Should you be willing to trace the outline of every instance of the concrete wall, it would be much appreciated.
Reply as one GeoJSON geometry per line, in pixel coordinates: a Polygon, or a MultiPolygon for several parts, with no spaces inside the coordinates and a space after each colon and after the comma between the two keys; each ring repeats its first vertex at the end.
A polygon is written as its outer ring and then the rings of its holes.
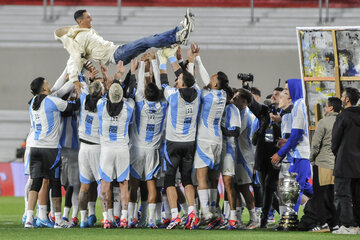
{"type": "MultiPolygon", "coordinates": [[[[29,86],[30,82],[35,78],[39,76],[44,76],[52,85],[62,72],[65,66],[68,55],[64,48],[0,48],[0,110],[27,110],[27,103],[31,97],[29,86]]],[[[262,92],[262,100],[276,86],[279,78],[282,78],[282,86],[286,79],[300,76],[299,64],[297,50],[259,50],[211,50],[201,49],[202,60],[209,73],[212,74],[220,70],[226,73],[230,80],[232,87],[240,87],[240,82],[236,78],[237,73],[241,72],[248,73],[253,73],[255,77],[254,86],[258,87],[262,92]]],[[[184,50],[184,57],[186,55],[184,50]]]]}

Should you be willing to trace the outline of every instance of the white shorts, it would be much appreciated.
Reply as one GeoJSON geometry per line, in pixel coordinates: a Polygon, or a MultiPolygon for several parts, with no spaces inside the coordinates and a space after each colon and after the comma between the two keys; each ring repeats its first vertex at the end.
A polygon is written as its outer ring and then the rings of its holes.
{"type": "Polygon", "coordinates": [[[30,175],[30,148],[31,148],[30,146],[26,146],[25,152],[24,155],[24,174],[26,175],[30,175]]]}
{"type": "Polygon", "coordinates": [[[196,144],[196,149],[194,163],[194,167],[196,168],[200,168],[209,167],[209,169],[215,170],[219,169],[220,163],[221,152],[222,148],[222,144],[220,143],[215,143],[198,140],[196,144]]]}
{"type": "Polygon", "coordinates": [[[79,163],[80,183],[90,184],[92,182],[100,180],[99,169],[100,157],[101,147],[100,145],[96,145],[88,144],[81,142],[80,144],[79,155],[78,159],[79,163]]]}
{"type": "Polygon", "coordinates": [[[234,176],[235,174],[235,169],[237,156],[236,151],[236,147],[232,145],[232,144],[228,142],[224,142],[222,150],[221,157],[220,168],[222,175],[227,176],[234,176]]]}
{"type": "Polygon", "coordinates": [[[151,180],[155,177],[157,177],[157,174],[161,171],[159,171],[161,166],[160,163],[159,154],[159,150],[157,149],[145,148],[137,147],[133,145],[130,149],[130,170],[131,176],[139,180],[146,181],[151,180]]]}
{"type": "Polygon", "coordinates": [[[245,166],[243,164],[237,163],[235,166],[235,181],[234,181],[236,185],[250,184],[252,183],[252,179],[254,164],[250,163],[246,163],[245,166]]]}
{"type": "Polygon", "coordinates": [[[106,147],[102,146],[101,148],[100,161],[100,165],[99,172],[101,179],[107,182],[111,182],[115,180],[120,183],[129,179],[130,160],[129,159],[129,147],[106,147]]]}

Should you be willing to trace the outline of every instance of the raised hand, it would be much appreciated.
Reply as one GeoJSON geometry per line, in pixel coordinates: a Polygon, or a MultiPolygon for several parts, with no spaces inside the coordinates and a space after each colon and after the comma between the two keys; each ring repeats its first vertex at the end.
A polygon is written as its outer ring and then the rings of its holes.
{"type": "Polygon", "coordinates": [[[116,68],[116,74],[115,72],[114,78],[120,81],[121,77],[123,76],[125,72],[125,68],[122,61],[119,61],[116,68]]]}
{"type": "Polygon", "coordinates": [[[191,46],[192,53],[194,54],[194,58],[195,57],[199,56],[200,50],[200,48],[198,44],[196,43],[192,43],[191,46]]]}
{"type": "Polygon", "coordinates": [[[177,50],[179,46],[177,44],[175,47],[171,48],[163,48],[163,54],[168,58],[170,58],[174,56],[177,51],[177,50]]]}
{"type": "Polygon", "coordinates": [[[86,60],[83,65],[83,66],[87,71],[91,71],[90,70],[93,66],[92,62],[90,60],[86,60]]]}
{"type": "Polygon", "coordinates": [[[92,82],[96,77],[97,79],[98,75],[99,71],[93,66],[87,71],[87,76],[92,82]]]}
{"type": "Polygon", "coordinates": [[[131,61],[131,66],[130,71],[131,69],[131,74],[135,74],[136,70],[138,67],[138,65],[139,63],[137,58],[136,58],[132,60],[131,61]]]}
{"type": "Polygon", "coordinates": [[[150,54],[151,60],[155,60],[156,58],[156,51],[154,50],[150,52],[150,54]]]}
{"type": "Polygon", "coordinates": [[[187,52],[187,58],[189,62],[193,63],[195,58],[195,57],[191,49],[190,48],[187,52]]]}
{"type": "Polygon", "coordinates": [[[163,50],[164,49],[160,49],[157,51],[157,55],[159,59],[160,65],[162,64],[166,64],[167,62],[167,57],[164,55],[163,50]]]}

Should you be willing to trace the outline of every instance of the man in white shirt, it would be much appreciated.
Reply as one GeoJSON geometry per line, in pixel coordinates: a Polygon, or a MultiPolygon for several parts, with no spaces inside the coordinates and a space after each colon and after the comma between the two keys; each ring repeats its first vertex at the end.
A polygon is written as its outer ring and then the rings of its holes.
{"type": "MultiPolygon", "coordinates": [[[[187,10],[184,21],[177,27],[169,31],[143,38],[133,42],[119,46],[109,41],[104,40],[91,26],[92,18],[86,10],[79,10],[74,13],[74,18],[78,25],[74,26],[68,26],[57,29],[54,34],[56,39],[62,42],[70,57],[67,63],[67,67],[70,81],[76,82],[79,74],[80,74],[83,64],[86,59],[92,59],[107,64],[111,63],[116,64],[121,60],[125,65],[138,55],[144,52],[149,48],[154,47],[159,48],[169,46],[176,43],[186,44],[194,27],[194,16],[188,8],[187,10]]],[[[80,89],[80,84],[76,86],[80,89]]]]}

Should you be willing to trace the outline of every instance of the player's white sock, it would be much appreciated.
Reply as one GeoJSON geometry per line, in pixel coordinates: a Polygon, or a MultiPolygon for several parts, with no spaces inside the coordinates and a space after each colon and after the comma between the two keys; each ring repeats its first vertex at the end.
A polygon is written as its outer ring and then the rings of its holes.
{"type": "Polygon", "coordinates": [[[87,222],[88,219],[87,214],[87,210],[80,210],[81,221],[83,222],[87,222]]]}
{"type": "Polygon", "coordinates": [[[60,224],[62,220],[61,217],[61,212],[55,212],[55,223],[60,224]]]}
{"type": "Polygon", "coordinates": [[[73,209],[72,214],[72,218],[76,218],[75,217],[77,218],[78,217],[79,207],[78,205],[73,205],[72,207],[73,209]]]}
{"type": "Polygon", "coordinates": [[[257,220],[255,210],[255,208],[254,208],[250,210],[248,210],[250,215],[250,220],[256,222],[257,220]]]}
{"type": "Polygon", "coordinates": [[[109,220],[113,222],[114,222],[114,218],[113,209],[112,208],[108,208],[108,220],[109,220]]]}
{"type": "Polygon", "coordinates": [[[128,210],[122,210],[121,213],[121,219],[128,219],[128,210]]]}
{"type": "Polygon", "coordinates": [[[103,213],[103,218],[104,224],[106,220],[110,220],[108,218],[108,212],[106,211],[104,212],[103,213]]]}
{"type": "Polygon", "coordinates": [[[228,219],[231,220],[237,220],[236,211],[237,210],[230,210],[230,215],[228,219]]]}
{"type": "Polygon", "coordinates": [[[155,223],[155,215],[156,207],[156,203],[149,203],[149,222],[151,221],[155,223]]]}
{"type": "Polygon", "coordinates": [[[88,204],[89,216],[94,215],[95,215],[95,208],[96,202],[88,202],[88,204]]]}
{"type": "Polygon", "coordinates": [[[64,218],[69,219],[70,208],[66,207],[64,207],[64,211],[63,216],[64,218]]]}
{"type": "Polygon", "coordinates": [[[32,179],[29,177],[25,186],[24,192],[25,190],[24,195],[25,208],[24,215],[28,214],[27,213],[28,199],[28,194],[30,190],[32,183],[32,179]]]}
{"type": "Polygon", "coordinates": [[[206,189],[202,190],[198,190],[198,191],[200,202],[201,207],[203,215],[205,215],[209,213],[209,197],[208,190],[206,189]]]}
{"type": "Polygon", "coordinates": [[[165,214],[165,218],[170,219],[171,217],[171,212],[170,207],[167,196],[164,194],[163,193],[162,199],[163,201],[165,214]]]}
{"type": "Polygon", "coordinates": [[[133,221],[134,217],[134,213],[135,203],[131,202],[129,202],[128,205],[128,219],[129,221],[133,221]]]}
{"type": "Polygon", "coordinates": [[[229,217],[230,211],[230,206],[228,201],[224,201],[223,206],[223,213],[226,219],[229,219],[230,215],[229,217]]]}
{"type": "Polygon", "coordinates": [[[121,210],[120,191],[120,188],[118,187],[113,187],[113,200],[114,198],[113,202],[114,216],[118,216],[119,218],[121,210]]]}
{"type": "Polygon", "coordinates": [[[181,207],[184,214],[184,215],[188,215],[189,211],[188,210],[188,205],[185,201],[184,203],[180,204],[181,207]]]}
{"type": "Polygon", "coordinates": [[[52,198],[50,198],[50,213],[53,218],[55,215],[55,205],[53,203],[52,198]]]}
{"type": "Polygon", "coordinates": [[[156,203],[156,221],[161,221],[161,212],[162,208],[161,210],[162,206],[162,203],[161,202],[159,203],[160,202],[156,203]]]}
{"type": "MultiPolygon", "coordinates": [[[[133,217],[137,219],[138,217],[138,202],[135,202],[134,206],[133,217]]],[[[138,198],[139,200],[139,197],[138,198]]]]}
{"type": "Polygon", "coordinates": [[[34,211],[32,210],[27,210],[26,215],[26,224],[28,222],[33,223],[33,215],[34,211]]]}
{"type": "Polygon", "coordinates": [[[176,218],[178,214],[178,208],[172,208],[171,211],[171,218],[176,218]]]}
{"type": "Polygon", "coordinates": [[[194,212],[195,216],[197,216],[195,209],[195,206],[188,206],[188,214],[191,214],[189,213],[194,212]]]}
{"type": "Polygon", "coordinates": [[[47,218],[46,213],[47,215],[47,205],[39,205],[39,218],[42,220],[46,220],[47,218]]]}

